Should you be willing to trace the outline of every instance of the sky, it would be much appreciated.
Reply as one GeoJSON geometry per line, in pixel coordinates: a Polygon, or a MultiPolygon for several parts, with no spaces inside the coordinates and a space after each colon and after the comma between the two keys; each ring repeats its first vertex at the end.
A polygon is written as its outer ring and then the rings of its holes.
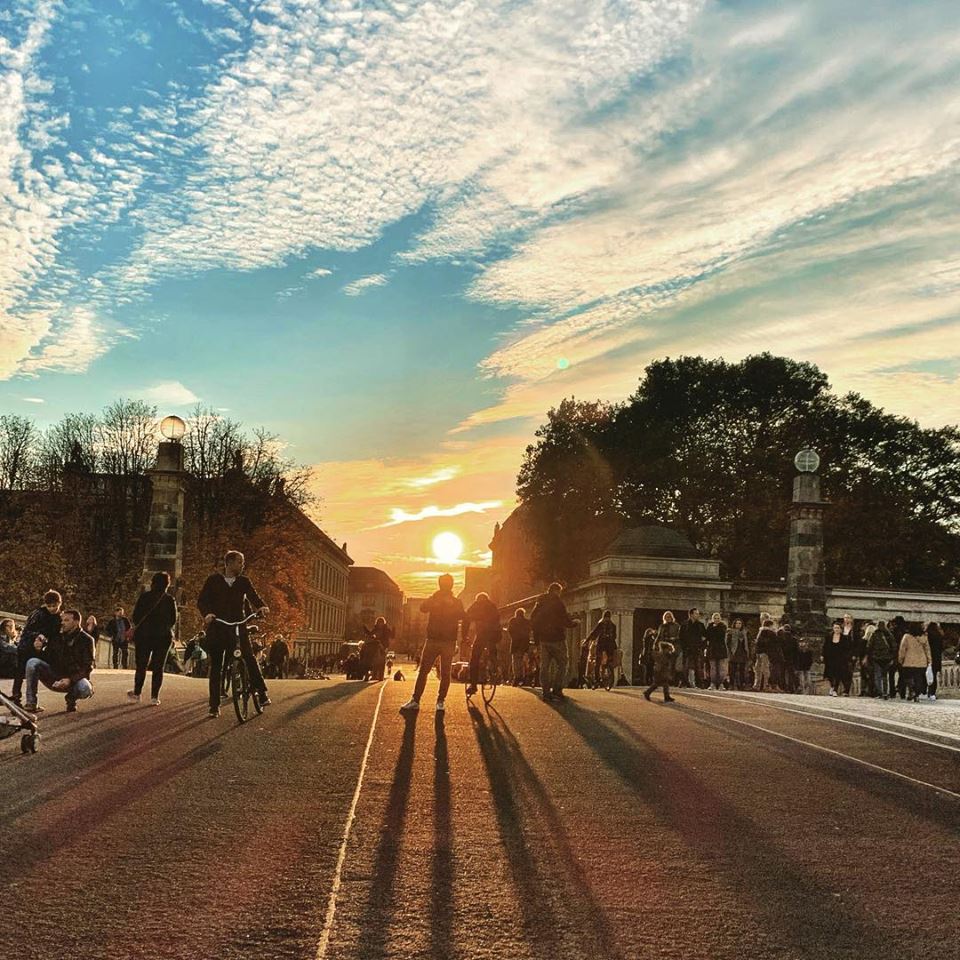
{"type": "Polygon", "coordinates": [[[739,358],[765,350],[819,363],[834,384],[931,427],[960,420],[960,27],[954,0],[707,2],[703,0],[5,0],[0,6],[0,409],[50,422],[69,411],[98,409],[119,396],[149,399],[164,413],[186,414],[196,402],[280,434],[291,457],[315,467],[319,523],[361,563],[382,566],[413,596],[429,591],[438,571],[487,562],[492,525],[512,510],[517,468],[538,424],[563,397],[623,399],[652,359],[685,354],[739,358]],[[445,530],[463,539],[463,558],[444,566],[431,543],[445,530]]]}

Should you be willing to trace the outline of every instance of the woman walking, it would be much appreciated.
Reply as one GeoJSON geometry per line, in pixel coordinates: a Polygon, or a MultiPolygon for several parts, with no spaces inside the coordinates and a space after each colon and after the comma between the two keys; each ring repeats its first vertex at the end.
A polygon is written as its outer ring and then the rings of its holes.
{"type": "Polygon", "coordinates": [[[844,634],[843,621],[834,621],[832,632],[826,639],[823,649],[824,674],[830,683],[830,696],[837,697],[842,685],[844,695],[849,695],[852,675],[851,664],[851,640],[848,634],[844,634]]]}
{"type": "Polygon", "coordinates": [[[725,677],[725,662],[728,658],[728,654],[726,642],[727,626],[719,612],[715,612],[706,628],[706,642],[710,681],[709,690],[722,690],[725,677]]]}
{"type": "Polygon", "coordinates": [[[152,578],[150,588],[141,593],[133,612],[135,657],[136,664],[134,688],[127,694],[131,701],[139,702],[149,662],[151,669],[151,704],[157,707],[160,703],[160,691],[163,680],[163,672],[177,619],[177,607],[174,598],[167,593],[171,578],[166,572],[156,572],[152,578]]]}
{"type": "Polygon", "coordinates": [[[942,670],[942,658],[944,642],[944,637],[938,622],[929,622],[926,628],[926,634],[930,652],[933,677],[932,683],[927,685],[927,699],[933,701],[937,699],[936,695],[939,676],[942,670]]]}
{"type": "Polygon", "coordinates": [[[730,685],[737,690],[744,690],[746,686],[746,666],[750,657],[747,634],[742,619],[737,618],[733,622],[733,626],[726,631],[725,640],[730,673],[730,685]]]}
{"type": "Polygon", "coordinates": [[[665,620],[659,631],[655,646],[654,673],[652,685],[644,691],[644,696],[649,702],[658,685],[663,687],[663,699],[665,703],[675,702],[670,695],[669,687],[675,667],[676,648],[669,640],[665,639],[667,632],[663,628],[668,625],[665,620]]]}

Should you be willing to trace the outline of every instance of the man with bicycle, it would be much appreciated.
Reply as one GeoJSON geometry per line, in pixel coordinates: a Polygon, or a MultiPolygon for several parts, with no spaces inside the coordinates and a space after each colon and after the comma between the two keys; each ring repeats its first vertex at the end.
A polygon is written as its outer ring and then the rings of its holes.
{"type": "Polygon", "coordinates": [[[217,718],[220,714],[221,679],[226,660],[232,653],[237,641],[249,673],[251,689],[259,693],[260,706],[270,705],[265,683],[246,630],[241,630],[238,642],[232,629],[223,623],[237,623],[245,619],[250,611],[256,611],[260,615],[266,615],[269,611],[250,581],[243,573],[245,559],[241,551],[231,550],[224,555],[224,573],[212,574],[205,583],[198,598],[198,607],[204,619],[210,663],[209,680],[209,715],[217,718]]]}
{"type": "Polygon", "coordinates": [[[486,592],[477,593],[473,603],[466,611],[463,623],[463,635],[467,634],[471,623],[475,623],[475,637],[471,652],[469,685],[466,691],[468,698],[477,692],[479,679],[481,659],[485,650],[494,661],[498,656],[498,644],[502,634],[501,620],[498,609],[486,592]]]}
{"type": "Polygon", "coordinates": [[[589,643],[596,642],[594,666],[594,679],[595,685],[599,686],[601,665],[605,654],[612,671],[617,648],[617,627],[612,621],[612,613],[608,610],[603,613],[602,617],[586,639],[585,644],[589,647],[589,643]]]}

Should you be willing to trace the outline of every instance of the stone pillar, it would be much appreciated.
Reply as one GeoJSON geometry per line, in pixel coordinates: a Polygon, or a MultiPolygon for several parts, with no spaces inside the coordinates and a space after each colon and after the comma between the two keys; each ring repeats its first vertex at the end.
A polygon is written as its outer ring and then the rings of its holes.
{"type": "Polygon", "coordinates": [[[634,631],[634,610],[625,611],[617,611],[616,615],[619,643],[622,653],[622,668],[624,676],[631,685],[636,681],[633,675],[634,631]]]}
{"type": "Polygon", "coordinates": [[[182,574],[184,502],[185,489],[183,463],[183,449],[180,443],[175,441],[166,441],[159,444],[156,464],[148,473],[152,486],[152,498],[149,525],[145,543],[142,585],[147,587],[153,574],[158,571],[165,571],[170,575],[172,588],[177,588],[182,574]]]}
{"type": "Polygon", "coordinates": [[[823,532],[823,517],[828,504],[820,498],[820,477],[815,471],[819,462],[815,455],[802,461],[803,454],[812,454],[812,451],[802,451],[796,461],[802,471],[794,479],[790,531],[785,613],[797,633],[817,643],[814,649],[818,651],[827,627],[823,532]]]}

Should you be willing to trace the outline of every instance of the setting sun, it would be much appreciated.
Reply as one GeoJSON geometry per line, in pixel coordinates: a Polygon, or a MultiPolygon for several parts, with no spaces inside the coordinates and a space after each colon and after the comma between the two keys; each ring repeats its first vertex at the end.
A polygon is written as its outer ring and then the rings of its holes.
{"type": "Polygon", "coordinates": [[[432,542],[433,555],[443,563],[455,563],[461,556],[463,552],[463,543],[460,537],[451,532],[444,532],[437,535],[432,542]]]}

